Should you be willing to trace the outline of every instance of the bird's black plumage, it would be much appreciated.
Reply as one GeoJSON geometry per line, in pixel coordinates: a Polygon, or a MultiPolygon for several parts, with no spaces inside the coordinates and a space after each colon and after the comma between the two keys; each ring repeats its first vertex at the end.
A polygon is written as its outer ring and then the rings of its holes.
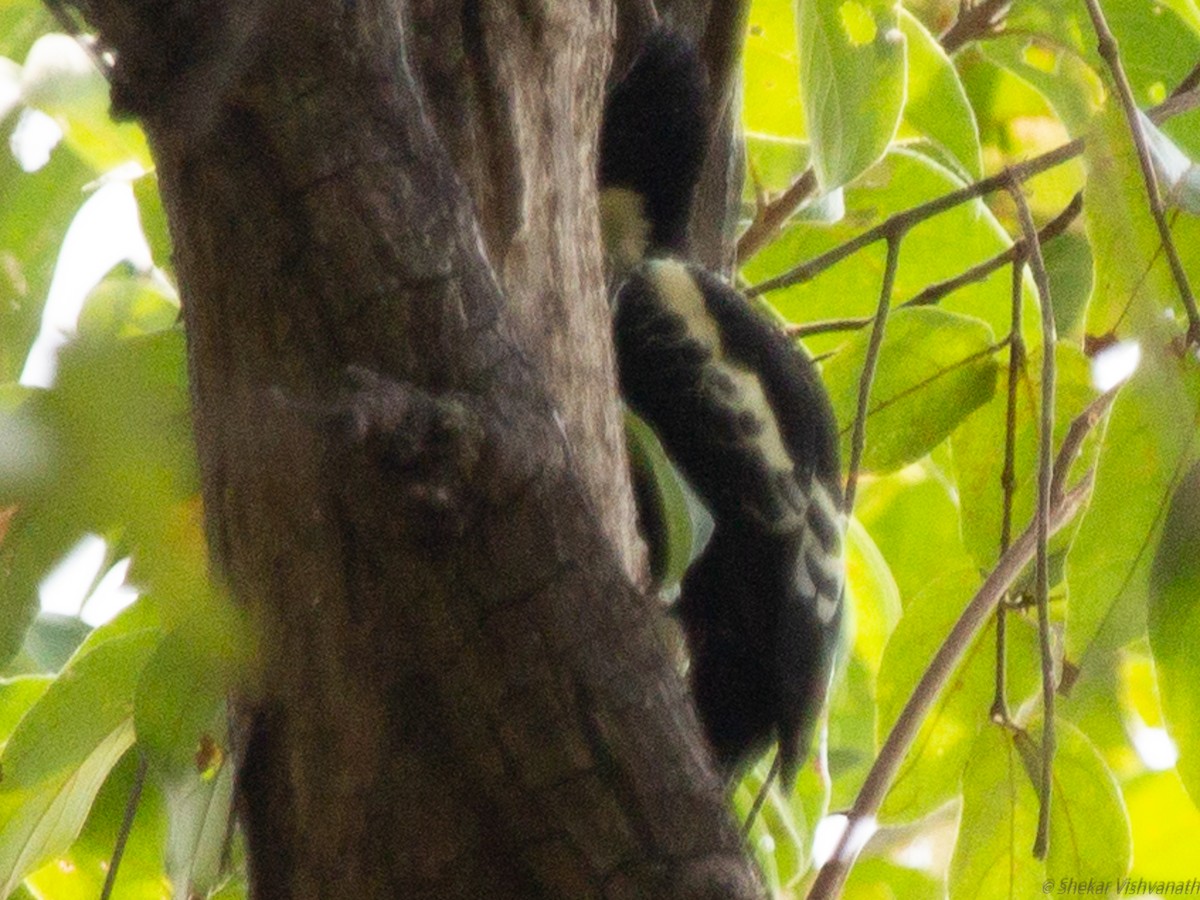
{"type": "Polygon", "coordinates": [[[678,35],[662,27],[652,33],[626,73],[609,93],[601,126],[599,183],[604,191],[626,191],[641,200],[643,218],[649,226],[648,249],[682,255],[686,246],[686,232],[695,187],[703,164],[708,138],[705,71],[693,47],[678,35]]]}
{"type": "Polygon", "coordinates": [[[837,427],[831,404],[813,363],[734,289],[712,274],[681,261],[687,222],[707,140],[702,69],[693,49],[678,37],[659,30],[609,96],[601,144],[600,183],[603,195],[614,191],[648,221],[605,233],[622,243],[608,249],[620,272],[614,310],[614,338],[623,396],[630,408],[652,427],[666,451],[714,517],[714,534],[684,577],[677,609],[688,645],[692,694],[714,754],[727,773],[735,772],[777,741],[784,780],[790,781],[804,758],[827,689],[841,617],[843,516],[837,427]]]}

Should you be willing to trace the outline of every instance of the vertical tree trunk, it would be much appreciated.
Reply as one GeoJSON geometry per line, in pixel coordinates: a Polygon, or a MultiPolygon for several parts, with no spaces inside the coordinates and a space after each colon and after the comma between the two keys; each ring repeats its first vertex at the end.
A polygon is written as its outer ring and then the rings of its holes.
{"type": "Polygon", "coordinates": [[[610,42],[609,6],[580,0],[398,4],[387,0],[136,3],[131,0],[89,0],[84,9],[116,56],[114,103],[142,119],[153,144],[183,295],[205,504],[216,567],[256,622],[260,667],[237,703],[243,740],[239,795],[257,898],[510,897],[750,897],[758,894],[679,679],[655,630],[661,612],[633,587],[637,550],[614,387],[595,213],[593,150],[610,42]]]}

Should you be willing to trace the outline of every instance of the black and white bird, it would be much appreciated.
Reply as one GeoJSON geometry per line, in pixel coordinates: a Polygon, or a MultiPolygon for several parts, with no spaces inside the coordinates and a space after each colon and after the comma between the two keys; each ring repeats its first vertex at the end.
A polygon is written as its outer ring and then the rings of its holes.
{"type": "Polygon", "coordinates": [[[614,336],[622,392],[627,405],[655,431],[665,451],[713,516],[714,530],[705,548],[685,574],[677,607],[690,654],[690,683],[699,716],[718,763],[732,777],[777,742],[783,783],[790,784],[805,757],[828,690],[842,616],[844,516],[837,425],[830,402],[813,362],[733,288],[714,275],[683,260],[692,200],[708,141],[704,71],[693,48],[680,37],[659,28],[608,95],[600,148],[601,217],[609,263],[615,277],[614,336]]]}

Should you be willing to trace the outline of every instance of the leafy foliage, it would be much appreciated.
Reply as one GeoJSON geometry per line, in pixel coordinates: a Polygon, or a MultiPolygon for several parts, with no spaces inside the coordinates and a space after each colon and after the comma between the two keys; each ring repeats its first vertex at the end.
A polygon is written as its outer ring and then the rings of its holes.
{"type": "MultiPolygon", "coordinates": [[[[954,289],[932,287],[1005,254],[1022,234],[1009,196],[983,193],[895,232],[900,257],[867,413],[858,498],[848,536],[850,617],[820,752],[789,797],[772,790],[749,835],[766,882],[778,896],[801,896],[821,859],[818,823],[852,804],[883,744],[963,608],[1035,510],[1042,364],[1039,302],[1051,302],[1057,327],[1054,446],[1101,393],[1105,348],[1137,344],[1142,362],[1076,453],[1067,484],[1096,473],[1087,507],[1050,543],[1052,670],[1061,677],[1047,858],[1034,859],[1042,728],[1039,644],[1028,571],[1009,592],[1002,680],[1008,721],[994,722],[998,631],[994,618],[971,642],[923,719],[878,812],[877,828],[844,887],[847,897],[1029,897],[1048,880],[1183,879],[1200,875],[1200,865],[1178,849],[1200,842],[1197,644],[1200,362],[1185,340],[1188,313],[1161,248],[1132,139],[1081,2],[1033,0],[1010,11],[1007,32],[977,35],[951,57],[937,40],[957,12],[947,0],[895,4],[880,0],[753,0],[743,62],[748,179],[743,212],[748,223],[812,167],[820,189],[738,273],[747,286],[773,278],[915,208],[1082,137],[1084,152],[1021,183],[1040,227],[1061,213],[1081,190],[1083,214],[1043,246],[1052,296],[1040,299],[1030,277],[1016,278],[1004,260],[954,289]]],[[[111,123],[102,78],[35,0],[0,0],[0,124],[19,150],[38,132],[60,135],[47,160],[0,154],[0,896],[97,897],[134,788],[142,790],[116,886],[120,898],[243,897],[237,837],[229,832],[232,780],[222,699],[246,652],[243,627],[208,579],[169,235],[144,139],[135,125],[111,123]],[[108,190],[139,211],[142,248],[91,285],[76,316],[58,279],[75,265],[67,237],[81,207],[108,190]],[[68,613],[48,611],[50,573],[87,535],[103,538],[104,558],[68,613]],[[100,628],[83,621],[128,560],[136,602],[100,628]],[[47,355],[56,374],[48,388],[28,376],[30,361],[47,355]]],[[[873,316],[883,290],[886,249],[882,239],[760,298],[820,360],[849,456],[873,316]]],[[[1200,15],[1191,1],[1111,0],[1104,5],[1139,105],[1164,102],[1200,59],[1200,15]]],[[[1200,113],[1194,109],[1148,127],[1174,239],[1193,288],[1200,283],[1200,113]]],[[[666,508],[664,582],[677,582],[704,529],[651,433],[631,422],[630,449],[666,508]]],[[[766,760],[735,790],[734,805],[745,815],[767,776],[766,760]]]]}

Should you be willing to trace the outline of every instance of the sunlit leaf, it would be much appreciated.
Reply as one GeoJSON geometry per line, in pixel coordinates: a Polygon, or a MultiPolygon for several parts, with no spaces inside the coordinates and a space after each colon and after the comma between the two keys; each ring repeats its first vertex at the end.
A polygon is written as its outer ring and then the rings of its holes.
{"type": "MultiPolygon", "coordinates": [[[[41,900],[95,900],[99,897],[109,871],[114,850],[137,774],[137,753],[127,753],[111,773],[96,797],[80,836],[69,849],[29,876],[25,882],[41,900]]],[[[163,800],[156,786],[148,781],[143,783],[113,889],[113,897],[122,900],[167,900],[172,894],[166,877],[163,853],[166,829],[163,800]]]]}
{"type": "Polygon", "coordinates": [[[1144,359],[1138,371],[1121,390],[1110,415],[1099,460],[1093,496],[1066,563],[1071,596],[1065,639],[1067,658],[1086,665],[1085,656],[1097,641],[1106,646],[1118,646],[1143,633],[1151,561],[1169,499],[1200,447],[1195,442],[1200,421],[1200,374],[1191,358],[1144,359]]]}
{"type": "MultiPolygon", "coordinates": [[[[1087,737],[1070,723],[1059,720],[1056,724],[1056,749],[1054,754],[1049,847],[1046,862],[1046,877],[1060,884],[1063,879],[1075,879],[1081,882],[1114,883],[1128,873],[1131,860],[1131,840],[1128,816],[1115,778],[1087,737]]],[[[1040,736],[1041,719],[1030,722],[1030,733],[1040,736]]]]}
{"type": "MultiPolygon", "coordinates": [[[[845,217],[835,226],[799,222],[785,230],[778,240],[755,256],[742,271],[751,284],[778,274],[832,248],[887,217],[964,186],[960,178],[922,154],[906,149],[896,149],[845,191],[845,217]]],[[[1005,250],[1012,242],[984,203],[975,200],[913,227],[903,239],[893,298],[896,303],[913,298],[931,284],[955,276],[1005,250]]],[[[873,314],[879,301],[887,247],[879,241],[809,281],[768,294],[767,299],[790,322],[808,322],[873,314]]],[[[1006,333],[1011,312],[1010,277],[1002,269],[979,283],[966,286],[943,299],[940,308],[983,320],[999,335],[1006,333]]],[[[804,339],[813,353],[826,353],[848,340],[846,332],[804,339]]],[[[1036,341],[1037,314],[1032,292],[1027,292],[1025,322],[1034,324],[1026,339],[1036,341]]]]}
{"type": "MultiPolygon", "coordinates": [[[[995,626],[990,624],[970,648],[929,711],[880,813],[883,821],[912,821],[930,812],[958,793],[959,780],[978,732],[987,723],[995,688],[995,626]]],[[[981,582],[976,569],[947,573],[910,601],[886,648],[878,679],[878,741],[884,740],[929,664],[981,582]]],[[[1037,665],[1036,633],[1028,621],[1013,614],[1008,621],[1008,701],[1014,709],[1036,689],[1037,665]]]]}
{"type": "Polygon", "coordinates": [[[963,801],[958,837],[951,864],[948,882],[950,900],[1010,900],[1040,896],[1045,876],[1044,866],[1031,853],[1037,822],[1037,796],[1011,736],[999,727],[989,726],[981,730],[971,747],[962,782],[963,801]]]}
{"type": "MultiPolygon", "coordinates": [[[[956,483],[965,512],[962,523],[963,539],[981,569],[994,565],[1000,554],[1005,492],[1002,480],[1007,433],[1008,359],[1003,360],[997,386],[990,399],[956,430],[952,439],[956,483]]],[[[1014,438],[1014,473],[1009,540],[1015,540],[1032,519],[1036,500],[1040,421],[1042,353],[1040,346],[1031,349],[1017,381],[1014,438]]],[[[1054,448],[1058,447],[1072,422],[1098,394],[1091,385],[1090,364],[1074,346],[1060,343],[1056,349],[1055,409],[1054,448]]],[[[1090,446],[1086,461],[1094,459],[1097,446],[1090,446]]]]}
{"type": "Polygon", "coordinates": [[[3,775],[0,785],[0,896],[8,894],[20,879],[51,857],[66,850],[82,828],[94,798],[108,774],[133,741],[132,704],[134,687],[142,666],[159,639],[157,631],[148,630],[112,638],[77,656],[65,671],[22,718],[0,757],[3,775]]]}
{"type": "Polygon", "coordinates": [[[905,41],[898,22],[898,6],[886,0],[813,0],[799,4],[798,29],[800,44],[800,83],[802,100],[813,145],[813,161],[820,185],[826,191],[846,184],[882,157],[899,124],[905,93],[905,41]]]}
{"type": "MultiPolygon", "coordinates": [[[[920,458],[949,435],[961,420],[991,397],[997,373],[993,332],[982,322],[933,308],[898,310],[889,320],[874,379],[866,425],[867,440],[862,466],[869,471],[888,472],[920,458]]],[[[869,332],[861,331],[824,366],[824,375],[842,431],[842,459],[849,460],[853,424],[857,410],[859,381],[869,343],[869,332]]]]}
{"type": "Polygon", "coordinates": [[[1087,317],[1087,333],[1100,338],[1109,335],[1151,337],[1157,346],[1168,342],[1176,326],[1163,315],[1169,310],[1179,310],[1179,297],[1165,256],[1160,249],[1161,240],[1150,213],[1143,180],[1133,143],[1119,105],[1111,102],[1087,135],[1085,151],[1089,175],[1084,193],[1084,212],[1095,263],[1095,286],[1087,317]]]}
{"type": "Polygon", "coordinates": [[[982,178],[982,159],[975,117],[955,68],[938,43],[912,14],[902,9],[900,15],[900,28],[906,39],[908,56],[907,99],[904,109],[904,121],[918,133],[937,141],[949,151],[967,176],[972,179],[982,178]]]}

